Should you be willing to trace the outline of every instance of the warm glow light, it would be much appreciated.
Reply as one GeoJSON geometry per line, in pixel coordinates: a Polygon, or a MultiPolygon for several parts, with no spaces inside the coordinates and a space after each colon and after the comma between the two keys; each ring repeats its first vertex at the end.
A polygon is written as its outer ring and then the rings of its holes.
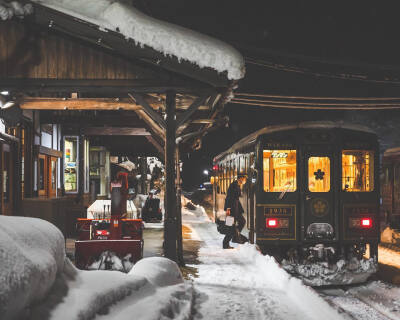
{"type": "Polygon", "coordinates": [[[292,192],[296,190],[296,150],[263,150],[263,173],[264,191],[269,192],[292,192]]]}
{"type": "Polygon", "coordinates": [[[367,228],[372,226],[372,222],[370,218],[363,218],[361,221],[361,226],[367,228]]]}
{"type": "Polygon", "coordinates": [[[272,228],[276,227],[278,226],[278,222],[277,219],[271,218],[267,219],[266,220],[267,227],[272,228]]]}
{"type": "Polygon", "coordinates": [[[344,150],[342,153],[342,190],[349,192],[361,192],[372,191],[374,186],[374,171],[373,173],[374,165],[374,155],[373,151],[361,150],[344,150]]]}

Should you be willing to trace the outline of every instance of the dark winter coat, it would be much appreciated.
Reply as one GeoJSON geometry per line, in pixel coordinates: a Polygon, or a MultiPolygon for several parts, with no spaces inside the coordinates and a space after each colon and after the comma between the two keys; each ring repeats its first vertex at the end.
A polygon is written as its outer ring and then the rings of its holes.
{"type": "Polygon", "coordinates": [[[233,217],[237,217],[242,214],[244,213],[243,207],[242,206],[239,200],[239,198],[241,195],[241,190],[237,180],[234,180],[230,185],[228,189],[227,194],[225,199],[224,210],[231,209],[231,214],[233,217]]]}

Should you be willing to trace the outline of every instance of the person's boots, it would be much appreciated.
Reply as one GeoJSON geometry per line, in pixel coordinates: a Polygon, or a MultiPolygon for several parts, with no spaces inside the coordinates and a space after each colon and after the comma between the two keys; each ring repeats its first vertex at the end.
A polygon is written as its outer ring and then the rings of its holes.
{"type": "Polygon", "coordinates": [[[223,249],[232,249],[234,248],[229,245],[229,240],[227,241],[226,242],[224,238],[223,245],[223,249]]]}

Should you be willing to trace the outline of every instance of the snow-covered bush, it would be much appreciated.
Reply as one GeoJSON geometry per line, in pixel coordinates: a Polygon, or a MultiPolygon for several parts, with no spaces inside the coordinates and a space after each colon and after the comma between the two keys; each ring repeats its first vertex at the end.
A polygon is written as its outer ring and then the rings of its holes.
{"type": "Polygon", "coordinates": [[[2,320],[20,318],[26,313],[26,309],[33,303],[39,301],[44,298],[52,286],[55,280],[57,275],[63,271],[65,258],[65,244],[63,235],[55,226],[48,222],[37,218],[15,217],[0,216],[0,314],[2,320]]]}
{"type": "Polygon", "coordinates": [[[129,273],[130,275],[143,276],[147,278],[150,282],[156,286],[162,287],[167,286],[183,283],[183,278],[178,266],[175,262],[166,258],[162,257],[150,257],[141,260],[134,265],[132,269],[129,273]]]}

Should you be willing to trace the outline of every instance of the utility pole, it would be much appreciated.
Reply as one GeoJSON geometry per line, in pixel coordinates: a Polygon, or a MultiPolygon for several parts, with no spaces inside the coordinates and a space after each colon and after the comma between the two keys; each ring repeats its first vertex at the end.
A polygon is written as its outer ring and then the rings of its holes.
{"type": "Polygon", "coordinates": [[[166,98],[166,123],[165,150],[166,185],[166,195],[164,227],[164,252],[166,257],[174,261],[178,261],[177,252],[177,199],[175,181],[175,173],[176,131],[176,93],[172,91],[167,91],[166,98]]]}

